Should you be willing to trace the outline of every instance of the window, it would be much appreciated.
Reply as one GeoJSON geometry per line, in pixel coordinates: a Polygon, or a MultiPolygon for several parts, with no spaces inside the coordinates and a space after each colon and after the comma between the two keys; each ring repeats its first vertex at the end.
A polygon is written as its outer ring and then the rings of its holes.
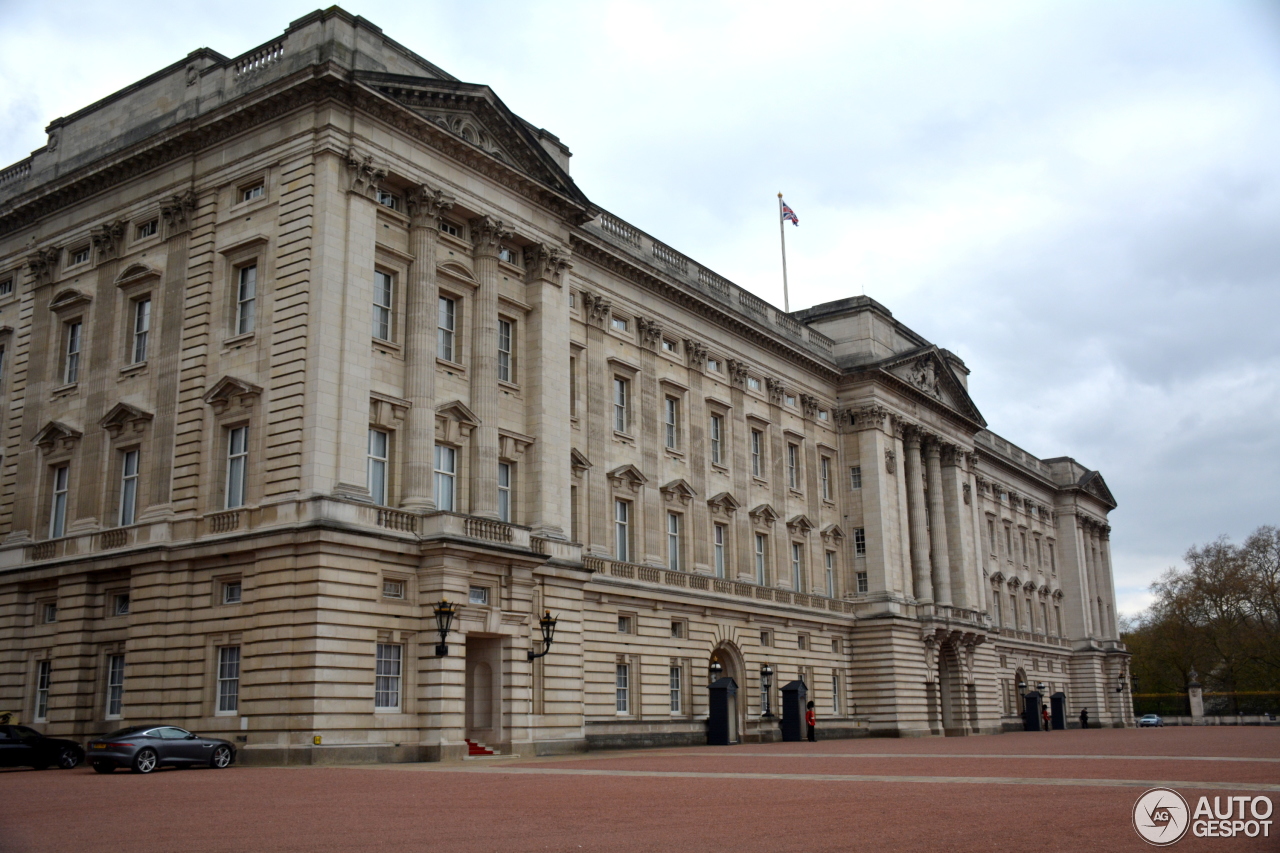
{"type": "Polygon", "coordinates": [[[838,673],[833,671],[831,676],[832,698],[832,713],[837,715],[840,714],[840,701],[841,697],[840,678],[838,673]]]}
{"type": "Polygon", "coordinates": [[[724,421],[723,416],[714,414],[710,416],[709,433],[711,463],[718,465],[723,464],[723,429],[724,421]]]}
{"type": "Polygon", "coordinates": [[[860,594],[866,594],[869,590],[868,577],[868,573],[864,571],[856,572],[856,591],[860,594]]]}
{"type": "Polygon", "coordinates": [[[47,660],[38,661],[37,668],[36,693],[34,716],[35,721],[42,722],[47,720],[49,691],[51,682],[51,661],[47,660]]]}
{"type": "Polygon", "coordinates": [[[621,614],[617,616],[617,632],[621,634],[632,634],[634,629],[634,624],[633,617],[629,615],[623,615],[621,614]]]}
{"type": "Polygon", "coordinates": [[[716,577],[722,578],[726,577],[726,526],[721,524],[715,524],[713,529],[714,563],[716,577]]]}
{"type": "Polygon", "coordinates": [[[615,679],[616,713],[621,714],[628,714],[630,705],[629,698],[629,664],[621,663],[616,664],[615,679]]]}
{"type": "Polygon", "coordinates": [[[767,647],[771,646],[772,638],[771,632],[763,629],[760,633],[760,645],[763,647],[767,647]]]}
{"type": "Polygon", "coordinates": [[[715,358],[708,358],[707,363],[707,367],[708,371],[719,373],[722,372],[722,364],[720,360],[715,358]]]}
{"type": "Polygon", "coordinates": [[[125,660],[124,655],[108,655],[107,667],[106,714],[108,719],[120,718],[122,711],[125,660]]]}
{"type": "Polygon", "coordinates": [[[498,348],[497,373],[499,381],[513,383],[515,374],[514,343],[513,323],[509,321],[500,319],[498,323],[498,348]]]}
{"type": "Polygon", "coordinates": [[[832,650],[833,654],[841,654],[842,650],[841,638],[837,637],[832,639],[832,650]]]}
{"type": "Polygon", "coordinates": [[[762,431],[753,429],[751,432],[751,440],[750,444],[752,471],[753,476],[759,477],[763,477],[763,453],[764,435],[762,431]]]}
{"type": "Polygon", "coordinates": [[[866,557],[866,537],[864,528],[854,528],[854,544],[856,557],[866,557]]]}
{"type": "Polygon", "coordinates": [[[682,639],[685,635],[685,623],[682,621],[676,620],[671,622],[671,637],[674,639],[682,639]]]}
{"type": "Polygon", "coordinates": [[[389,579],[384,579],[382,585],[382,597],[401,600],[405,598],[405,583],[403,580],[389,579]]]}
{"type": "Polygon", "coordinates": [[[665,447],[669,449],[676,449],[679,445],[679,399],[670,396],[666,396],[664,402],[665,447]]]}
{"type": "Polygon", "coordinates": [[[512,494],[513,464],[500,461],[498,465],[498,511],[500,520],[510,524],[512,520],[512,494]]]}
{"type": "Polygon", "coordinates": [[[569,360],[569,413],[571,418],[576,418],[578,414],[577,409],[577,357],[571,356],[569,360]]]}
{"type": "Polygon", "coordinates": [[[1026,566],[1028,562],[1028,558],[1027,537],[1025,532],[1020,532],[1020,539],[1022,560],[1022,564],[1026,566]]]}
{"type": "Polygon", "coordinates": [[[1055,604],[1054,609],[1055,616],[1056,636],[1062,637],[1064,635],[1062,623],[1061,607],[1057,604],[1055,604]]]}
{"type": "Polygon", "coordinates": [[[121,452],[121,486],[119,503],[118,522],[121,527],[135,524],[136,516],[137,493],[139,477],[139,451],[135,449],[121,452]]]}
{"type": "Polygon", "coordinates": [[[389,452],[389,434],[383,430],[370,429],[368,433],[367,468],[367,483],[371,498],[376,505],[386,506],[388,502],[388,485],[387,481],[389,452]]]}
{"type": "Polygon", "coordinates": [[[63,375],[64,384],[74,384],[78,382],[81,346],[82,324],[80,320],[70,321],[65,326],[65,345],[63,375]]]}
{"type": "Polygon", "coordinates": [[[218,648],[218,665],[217,688],[218,702],[217,713],[222,714],[233,714],[238,712],[238,703],[241,656],[241,650],[239,646],[228,646],[218,648]]]}
{"type": "Polygon", "coordinates": [[[826,592],[827,597],[831,598],[835,598],[835,553],[828,550],[825,554],[825,570],[826,592]]]}
{"type": "Polygon", "coordinates": [[[387,341],[392,340],[392,320],[393,276],[385,272],[375,271],[374,276],[374,290],[372,324],[372,335],[375,339],[387,341]]]}
{"type": "Polygon", "coordinates": [[[667,513],[667,522],[668,566],[672,571],[679,571],[681,567],[681,516],[677,513],[667,513]]]}
{"type": "Polygon", "coordinates": [[[767,539],[766,535],[757,533],[754,538],[754,551],[755,563],[756,583],[763,586],[766,582],[766,567],[767,539]]]}
{"type": "Polygon", "coordinates": [[[376,191],[376,199],[377,203],[390,209],[399,211],[400,203],[399,197],[390,192],[380,189],[376,191]]]}
{"type": "Polygon", "coordinates": [[[442,219],[439,224],[440,231],[454,237],[460,237],[460,230],[459,226],[455,224],[442,219]]]}
{"type": "Polygon", "coordinates": [[[818,416],[819,420],[824,421],[828,421],[830,417],[828,410],[824,409],[820,409],[818,412],[818,416]]]}
{"type": "Polygon", "coordinates": [[[799,489],[799,445],[788,443],[787,448],[788,486],[793,489],[799,489]]]}
{"type": "Polygon", "coordinates": [[[680,713],[682,709],[682,669],[678,666],[674,665],[669,667],[669,676],[670,710],[674,713],[680,713]]]}
{"type": "Polygon", "coordinates": [[[519,251],[505,246],[504,246],[499,249],[498,256],[500,261],[514,265],[519,265],[519,251]]]}
{"type": "Polygon", "coordinates": [[[251,333],[255,326],[256,288],[257,271],[256,264],[239,267],[237,274],[237,287],[234,329],[236,335],[251,333]]]}
{"type": "Polygon", "coordinates": [[[611,327],[615,330],[622,332],[627,332],[629,328],[629,322],[627,319],[619,317],[611,317],[611,327]]]}
{"type": "Polygon", "coordinates": [[[52,499],[50,520],[49,537],[54,539],[62,537],[65,533],[67,505],[69,490],[69,465],[63,465],[55,468],[52,474],[52,499]]]}
{"type": "Polygon", "coordinates": [[[749,390],[758,391],[761,389],[761,384],[758,378],[749,376],[746,381],[747,386],[749,390]]]}
{"type": "Polygon", "coordinates": [[[260,198],[264,195],[264,185],[261,181],[250,186],[244,187],[240,191],[240,200],[242,203],[254,200],[260,198]]]}
{"type": "Polygon", "coordinates": [[[1049,630],[1049,624],[1048,620],[1047,607],[1046,603],[1042,602],[1039,605],[1041,623],[1040,626],[1041,631],[1048,634],[1049,630]]]}
{"type": "Polygon", "coordinates": [[[807,650],[809,645],[808,640],[809,640],[808,635],[802,633],[797,635],[797,650],[807,650]]]}
{"type": "Polygon", "coordinates": [[[802,591],[803,557],[803,547],[801,543],[792,543],[791,548],[792,574],[793,572],[793,589],[798,592],[802,591]]]}
{"type": "Polygon", "coordinates": [[[124,616],[129,614],[130,610],[130,594],[126,592],[113,595],[112,611],[114,616],[124,616]]]}
{"type": "Polygon", "coordinates": [[[621,500],[615,500],[615,559],[624,562],[630,561],[630,553],[629,516],[630,506],[629,502],[621,500]]]}
{"type": "Polygon", "coordinates": [[[1050,542],[1048,545],[1048,550],[1051,573],[1056,575],[1056,565],[1054,543],[1050,542]]]}
{"type": "Polygon", "coordinates": [[[490,593],[489,587],[469,586],[468,602],[469,604],[485,606],[489,605],[490,593]]]}
{"type": "Polygon", "coordinates": [[[435,448],[434,471],[434,484],[437,510],[447,512],[455,512],[455,479],[457,472],[457,449],[449,446],[437,444],[435,448]]]}
{"type": "Polygon", "coordinates": [[[987,528],[989,544],[992,557],[996,557],[997,545],[994,524],[994,520],[989,518],[987,521],[987,528]]]}
{"type": "Polygon", "coordinates": [[[0,281],[0,297],[6,297],[13,294],[13,278],[7,278],[0,281]]]}
{"type": "Polygon", "coordinates": [[[440,296],[438,307],[437,350],[437,356],[445,361],[456,362],[455,355],[455,342],[457,302],[451,298],[440,296]]]}
{"type": "Polygon", "coordinates": [[[830,476],[831,462],[829,458],[824,456],[820,460],[821,495],[824,500],[832,500],[832,495],[830,476]]]}
{"type": "Polygon", "coordinates": [[[856,490],[860,490],[862,487],[862,474],[860,466],[854,466],[850,468],[851,489],[856,490]]]}
{"type": "Polygon", "coordinates": [[[791,394],[785,394],[785,405],[795,408],[796,404],[796,396],[791,394]]]}
{"type": "Polygon", "coordinates": [[[88,246],[84,246],[71,252],[71,261],[70,265],[73,266],[88,262],[90,258],[90,250],[88,246]]]}
{"type": "Polygon", "coordinates": [[[45,602],[43,605],[43,622],[47,624],[57,623],[58,608],[56,602],[45,602]]]}
{"type": "Polygon", "coordinates": [[[614,430],[626,433],[629,421],[629,380],[615,376],[614,381],[614,430]]]}
{"type": "Polygon", "coordinates": [[[239,604],[242,600],[242,581],[238,580],[229,580],[222,583],[222,604],[239,604]]]}
{"type": "Polygon", "coordinates": [[[661,346],[664,352],[674,354],[678,352],[678,347],[675,341],[663,338],[661,346]]]}
{"type": "Polygon", "coordinates": [[[1012,563],[1013,555],[1013,551],[1011,529],[1008,525],[1005,525],[1004,534],[1005,532],[1005,543],[1006,547],[1005,552],[1008,560],[1012,563]]]}
{"type": "Polygon", "coordinates": [[[133,304],[133,322],[131,356],[131,364],[138,364],[147,361],[148,343],[151,319],[151,300],[149,296],[135,300],[133,304]]]}
{"type": "Polygon", "coordinates": [[[137,226],[136,233],[136,239],[144,239],[158,234],[158,219],[152,219],[137,226]]]}
{"type": "Polygon", "coordinates": [[[378,643],[376,651],[375,710],[399,710],[401,695],[401,680],[402,646],[398,645],[378,643]]]}
{"type": "Polygon", "coordinates": [[[1044,565],[1042,543],[1038,535],[1035,541],[1036,561],[1038,569],[1043,570],[1044,565]]]}
{"type": "Polygon", "coordinates": [[[244,506],[246,499],[246,485],[248,446],[248,426],[229,428],[227,446],[227,467],[225,501],[225,509],[232,509],[244,506]]]}

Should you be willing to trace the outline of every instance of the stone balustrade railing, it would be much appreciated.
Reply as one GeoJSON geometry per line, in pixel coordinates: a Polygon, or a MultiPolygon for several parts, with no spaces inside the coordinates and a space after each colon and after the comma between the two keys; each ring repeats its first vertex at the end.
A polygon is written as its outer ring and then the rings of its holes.
{"type": "Polygon", "coordinates": [[[279,62],[284,54],[284,40],[282,39],[249,51],[231,62],[236,78],[262,70],[279,62]]]}
{"type": "Polygon", "coordinates": [[[25,180],[30,175],[32,167],[32,158],[29,157],[24,160],[18,162],[0,171],[0,187],[5,187],[25,180]]]}
{"type": "Polygon", "coordinates": [[[602,575],[623,580],[705,591],[752,599],[852,614],[857,606],[854,602],[763,586],[751,583],[637,564],[586,557],[583,562],[588,569],[602,575]]]}

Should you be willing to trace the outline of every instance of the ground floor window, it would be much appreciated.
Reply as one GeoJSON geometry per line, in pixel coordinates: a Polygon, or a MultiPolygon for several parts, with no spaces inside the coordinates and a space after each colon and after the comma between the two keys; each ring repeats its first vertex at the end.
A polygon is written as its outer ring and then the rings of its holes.
{"type": "Polygon", "coordinates": [[[398,645],[378,643],[376,651],[375,710],[399,710],[401,702],[401,680],[402,646],[398,645]]]}
{"type": "Polygon", "coordinates": [[[35,721],[46,721],[48,711],[48,700],[51,681],[51,661],[47,660],[38,661],[37,672],[36,697],[34,712],[35,721]]]}
{"type": "Polygon", "coordinates": [[[122,706],[125,662],[124,655],[110,655],[108,659],[107,674],[107,690],[106,713],[108,718],[119,718],[122,713],[122,706]]]}
{"type": "Polygon", "coordinates": [[[682,669],[677,665],[672,665],[669,670],[670,710],[674,713],[680,713],[682,710],[682,669]]]}
{"type": "Polygon", "coordinates": [[[630,713],[629,689],[630,691],[629,664],[623,663],[616,664],[615,680],[616,712],[621,715],[630,713]]]}
{"type": "Polygon", "coordinates": [[[239,645],[218,648],[218,714],[232,714],[238,712],[238,703],[241,651],[239,645]]]}

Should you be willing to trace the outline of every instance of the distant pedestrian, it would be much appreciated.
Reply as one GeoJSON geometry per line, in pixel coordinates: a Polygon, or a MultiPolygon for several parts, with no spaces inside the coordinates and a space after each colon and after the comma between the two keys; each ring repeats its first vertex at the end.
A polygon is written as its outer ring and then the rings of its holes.
{"type": "Polygon", "coordinates": [[[812,742],[816,742],[816,714],[814,701],[808,701],[805,718],[807,726],[808,736],[808,741],[812,742]]]}
{"type": "Polygon", "coordinates": [[[1087,708],[1081,710],[1080,719],[1081,727],[1085,729],[1089,728],[1088,718],[1089,720],[1087,708]]]}
{"type": "Polygon", "coordinates": [[[1042,706],[1042,718],[1045,732],[1050,730],[1050,712],[1048,706],[1042,706]]]}

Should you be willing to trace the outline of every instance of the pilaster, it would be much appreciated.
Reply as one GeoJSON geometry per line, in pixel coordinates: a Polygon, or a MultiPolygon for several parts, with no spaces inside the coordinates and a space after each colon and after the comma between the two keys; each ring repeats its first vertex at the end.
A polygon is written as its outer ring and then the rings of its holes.
{"type": "Polygon", "coordinates": [[[483,216],[472,220],[470,224],[475,271],[479,284],[476,292],[472,314],[472,340],[470,385],[472,406],[479,422],[471,438],[472,461],[471,467],[470,513],[479,517],[497,519],[498,411],[499,392],[497,375],[499,251],[503,240],[508,239],[511,233],[502,222],[491,217],[483,216]]]}
{"type": "Polygon", "coordinates": [[[570,528],[570,492],[567,484],[570,452],[570,431],[564,424],[570,408],[569,357],[569,312],[562,279],[570,265],[566,254],[551,246],[540,244],[525,248],[526,297],[530,307],[525,338],[529,349],[527,402],[525,411],[526,431],[538,438],[531,447],[526,483],[530,506],[529,521],[534,535],[551,539],[567,539],[570,528]]]}

